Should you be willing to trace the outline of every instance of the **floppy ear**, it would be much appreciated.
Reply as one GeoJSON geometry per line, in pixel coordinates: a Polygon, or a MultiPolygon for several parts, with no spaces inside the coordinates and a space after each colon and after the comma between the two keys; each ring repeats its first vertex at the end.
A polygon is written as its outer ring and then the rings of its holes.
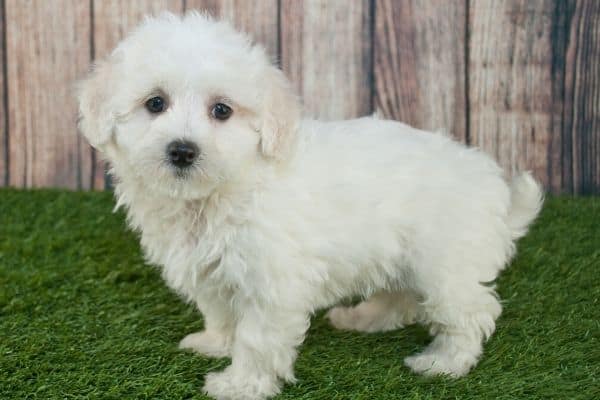
{"type": "Polygon", "coordinates": [[[263,110],[261,130],[261,149],[263,154],[267,157],[273,158],[281,160],[286,158],[294,146],[296,139],[296,131],[300,120],[301,108],[299,100],[292,89],[290,84],[283,72],[275,67],[271,67],[265,83],[266,91],[263,101],[263,110]]]}
{"type": "Polygon", "coordinates": [[[109,99],[111,81],[110,66],[106,63],[101,63],[95,65],[89,76],[78,84],[79,116],[79,126],[82,133],[93,147],[103,152],[106,143],[110,140],[115,124],[115,118],[110,108],[109,99]]]}

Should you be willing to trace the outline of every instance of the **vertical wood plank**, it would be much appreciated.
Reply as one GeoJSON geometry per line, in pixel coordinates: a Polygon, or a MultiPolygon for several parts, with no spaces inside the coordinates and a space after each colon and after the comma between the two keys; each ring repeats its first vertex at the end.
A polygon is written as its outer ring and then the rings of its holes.
{"type": "Polygon", "coordinates": [[[371,2],[367,0],[348,1],[344,0],[324,0],[306,1],[282,0],[280,13],[281,33],[281,64],[283,69],[293,82],[297,91],[303,98],[306,112],[311,116],[326,119],[348,118],[369,114],[373,111],[371,90],[372,76],[372,13],[371,2]]]}
{"type": "MultiPolygon", "coordinates": [[[[175,13],[181,13],[183,10],[183,0],[130,0],[126,1],[118,0],[94,0],[93,21],[93,40],[94,44],[93,55],[94,59],[100,59],[108,55],[121,39],[142,20],[144,16],[157,14],[163,11],[169,11],[175,13]]],[[[102,188],[110,184],[104,181],[104,172],[106,167],[97,153],[94,160],[95,163],[93,177],[95,188],[102,188]]]]}
{"type": "Polygon", "coordinates": [[[169,11],[175,13],[181,13],[183,10],[183,0],[130,0],[126,1],[118,0],[94,0],[94,58],[100,58],[105,57],[127,33],[137,25],[146,15],[154,15],[164,11],[169,11]]]}
{"type": "Polygon", "coordinates": [[[377,110],[387,117],[403,121],[421,129],[447,131],[462,141],[467,142],[465,73],[466,9],[466,1],[462,0],[438,1],[434,0],[413,0],[400,2],[392,0],[376,0],[375,5],[375,62],[374,66],[375,80],[375,105],[377,110]]]}
{"type": "Polygon", "coordinates": [[[565,123],[565,106],[566,62],[574,4],[572,0],[555,2],[551,26],[552,61],[551,74],[551,82],[547,83],[551,85],[552,101],[552,126],[551,137],[547,151],[548,168],[547,173],[548,177],[547,190],[556,193],[572,193],[573,189],[572,172],[572,139],[566,134],[565,123]]]}
{"type": "Polygon", "coordinates": [[[7,98],[5,76],[6,61],[5,56],[5,24],[6,22],[4,16],[4,0],[0,0],[0,186],[8,186],[8,129],[6,117],[7,108],[8,106],[6,102],[7,98]]]}
{"type": "Polygon", "coordinates": [[[273,61],[277,61],[279,56],[278,13],[278,0],[256,0],[252,1],[240,0],[186,0],[185,6],[187,11],[192,10],[205,11],[214,16],[223,18],[232,22],[235,27],[249,34],[255,41],[264,45],[268,53],[273,61]]]}
{"type": "Polygon", "coordinates": [[[91,151],[81,151],[80,137],[77,133],[76,124],[77,108],[72,84],[88,67],[90,60],[90,3],[77,0],[50,0],[42,1],[6,0],[6,43],[9,129],[10,135],[10,185],[24,187],[48,186],[74,188],[84,188],[90,184],[84,178],[92,173],[87,167],[91,164],[91,151]]]}
{"type": "Polygon", "coordinates": [[[566,15],[572,15],[569,26],[568,44],[565,62],[565,87],[564,126],[565,136],[571,139],[571,149],[573,190],[577,194],[600,194],[600,2],[593,0],[581,0],[568,3],[571,8],[567,10],[566,15]]]}
{"type": "Polygon", "coordinates": [[[555,3],[551,0],[521,0],[509,1],[479,0],[470,2],[469,19],[470,40],[469,77],[469,102],[471,142],[496,157],[509,176],[521,170],[531,170],[547,187],[551,180],[549,172],[560,175],[560,171],[552,171],[548,150],[552,147],[553,135],[560,134],[560,117],[553,114],[561,105],[562,99],[553,92],[552,25],[555,3]]]}

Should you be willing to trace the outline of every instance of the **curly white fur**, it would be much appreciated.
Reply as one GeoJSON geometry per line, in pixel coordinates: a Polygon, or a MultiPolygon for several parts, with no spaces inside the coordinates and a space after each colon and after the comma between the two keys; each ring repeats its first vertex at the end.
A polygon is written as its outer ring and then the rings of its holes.
{"type": "Polygon", "coordinates": [[[463,376],[475,365],[482,351],[482,342],[492,334],[502,308],[490,284],[515,252],[514,241],[521,236],[538,213],[542,200],[541,189],[529,174],[522,174],[507,185],[497,164],[480,151],[464,147],[447,136],[420,131],[400,123],[368,117],[350,121],[326,122],[300,119],[300,106],[283,74],[271,64],[262,49],[224,23],[193,13],[180,18],[169,14],[147,20],[127,38],[80,86],[81,129],[87,138],[112,163],[118,204],[127,207],[129,225],[139,231],[148,262],[161,266],[166,284],[197,306],[204,316],[205,330],[185,337],[179,345],[210,356],[232,356],[232,364],[223,372],[207,374],[204,390],[216,399],[263,399],[279,392],[283,381],[293,382],[296,348],[303,340],[311,314],[357,294],[367,300],[355,307],[335,307],[327,314],[335,327],[371,332],[399,328],[417,321],[429,325],[434,341],[421,353],[404,359],[407,366],[418,373],[463,376]],[[177,138],[195,142],[201,150],[201,158],[185,176],[178,175],[165,160],[165,146],[177,138]],[[168,98],[168,110],[153,116],[143,106],[145,98],[159,92],[168,98]],[[229,121],[211,119],[209,108],[216,98],[229,103],[234,111],[229,121]]]}

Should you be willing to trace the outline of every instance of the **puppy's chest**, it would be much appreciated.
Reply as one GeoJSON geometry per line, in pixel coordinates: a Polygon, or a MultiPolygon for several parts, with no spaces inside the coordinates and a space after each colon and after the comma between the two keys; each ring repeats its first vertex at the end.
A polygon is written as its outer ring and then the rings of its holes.
{"type": "Polygon", "coordinates": [[[235,229],[225,224],[218,226],[208,226],[182,215],[182,218],[155,224],[147,224],[142,227],[141,243],[148,261],[161,267],[163,277],[170,287],[190,300],[194,301],[194,294],[207,284],[224,284],[219,276],[217,271],[226,253],[228,243],[232,241],[235,234],[235,229]]]}

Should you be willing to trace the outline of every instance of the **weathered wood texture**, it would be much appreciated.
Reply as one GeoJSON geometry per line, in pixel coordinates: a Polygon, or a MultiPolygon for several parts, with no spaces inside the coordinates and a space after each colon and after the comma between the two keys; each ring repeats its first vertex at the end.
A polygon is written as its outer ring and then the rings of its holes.
{"type": "Polygon", "coordinates": [[[307,115],[325,119],[350,118],[378,111],[385,116],[402,120],[423,129],[446,130],[462,141],[478,146],[496,158],[509,174],[528,168],[553,192],[600,194],[600,0],[408,0],[404,1],[384,0],[126,0],[0,0],[0,184],[20,187],[47,186],[89,189],[105,187],[103,165],[76,131],[76,107],[73,90],[75,81],[83,76],[93,59],[105,56],[142,16],[166,10],[178,13],[195,9],[228,19],[265,46],[272,58],[280,63],[304,101],[307,115]]]}
{"type": "Polygon", "coordinates": [[[511,176],[520,170],[529,169],[545,184],[550,183],[548,150],[553,133],[553,128],[560,118],[555,118],[553,101],[562,101],[552,91],[552,22],[554,3],[550,0],[532,0],[506,1],[482,0],[470,2],[469,19],[470,42],[469,47],[469,91],[470,135],[471,143],[480,147],[495,157],[511,176]]]}
{"type": "Polygon", "coordinates": [[[565,124],[568,111],[564,108],[567,104],[565,95],[566,79],[566,55],[570,40],[570,35],[572,16],[573,2],[563,1],[555,5],[552,17],[551,30],[552,61],[551,68],[551,82],[549,82],[552,98],[552,128],[550,140],[547,148],[548,178],[547,187],[554,192],[572,192],[573,188],[572,173],[572,140],[566,133],[565,124]]]}
{"type": "Polygon", "coordinates": [[[4,25],[5,27],[4,8],[4,0],[0,0],[0,185],[8,185],[8,158],[9,154],[8,149],[8,140],[7,113],[5,71],[6,64],[5,61],[5,42],[4,25]]]}
{"type": "Polygon", "coordinates": [[[593,0],[568,1],[528,0],[500,2],[482,0],[471,2],[469,18],[470,42],[469,73],[469,105],[471,141],[493,155],[509,174],[528,168],[553,192],[598,193],[600,186],[598,154],[600,138],[600,3],[593,0]]]}
{"type": "Polygon", "coordinates": [[[466,55],[466,2],[461,0],[438,1],[434,0],[413,0],[400,2],[392,0],[376,0],[374,64],[375,107],[385,117],[401,120],[421,129],[448,131],[463,142],[467,142],[466,81],[465,59],[466,55]]]}
{"type": "Polygon", "coordinates": [[[277,61],[279,57],[278,10],[278,0],[255,0],[251,1],[241,0],[185,0],[185,10],[195,10],[207,12],[214,16],[220,17],[229,20],[239,29],[250,34],[255,41],[265,46],[269,55],[272,57],[273,61],[277,61]]]}
{"type": "Polygon", "coordinates": [[[372,11],[371,2],[364,0],[347,1],[343,0],[325,0],[309,1],[281,0],[281,65],[302,97],[308,115],[325,119],[347,118],[369,114],[373,111],[371,91],[372,75],[372,11]]]}
{"type": "Polygon", "coordinates": [[[123,37],[143,19],[147,15],[155,15],[166,10],[175,13],[181,13],[183,10],[183,0],[137,0],[133,1],[111,0],[94,0],[94,7],[93,31],[94,39],[94,58],[101,58],[107,55],[123,37]]]}
{"type": "MultiPolygon", "coordinates": [[[[566,25],[568,41],[566,56],[564,60],[564,70],[565,82],[564,86],[563,133],[562,137],[570,141],[572,169],[570,179],[571,187],[566,186],[562,189],[568,192],[570,188],[574,193],[591,194],[600,194],[600,1],[587,0],[568,2],[564,13],[571,17],[566,25]]],[[[564,167],[568,167],[569,163],[565,163],[564,167]]]]}
{"type": "Polygon", "coordinates": [[[73,188],[90,188],[92,152],[76,132],[76,103],[73,91],[73,81],[87,69],[90,62],[90,3],[77,0],[52,0],[40,1],[6,0],[5,9],[5,26],[6,34],[9,140],[10,162],[9,183],[14,186],[53,186],[73,188]]]}

